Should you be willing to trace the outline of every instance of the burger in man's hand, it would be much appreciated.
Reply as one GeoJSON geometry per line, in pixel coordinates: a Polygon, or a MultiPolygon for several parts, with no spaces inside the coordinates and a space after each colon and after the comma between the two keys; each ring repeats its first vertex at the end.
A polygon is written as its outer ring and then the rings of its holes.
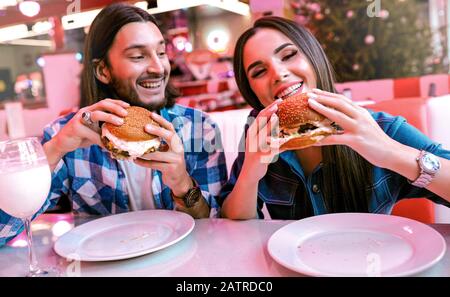
{"type": "Polygon", "coordinates": [[[308,104],[308,96],[303,93],[297,93],[283,100],[278,106],[277,115],[279,118],[280,133],[278,137],[287,139],[281,147],[281,149],[292,150],[305,148],[311,146],[326,137],[333,134],[337,134],[339,128],[336,124],[310,108],[308,104]]]}
{"type": "Polygon", "coordinates": [[[161,143],[160,138],[157,136],[147,133],[144,129],[145,125],[150,124],[157,126],[160,126],[151,117],[151,112],[144,108],[135,106],[132,106],[126,109],[128,113],[124,120],[124,125],[118,126],[108,123],[104,123],[102,126],[102,131],[101,140],[106,149],[111,152],[112,157],[118,159],[124,159],[133,160],[142,156],[142,155],[157,151],[161,143]]]}

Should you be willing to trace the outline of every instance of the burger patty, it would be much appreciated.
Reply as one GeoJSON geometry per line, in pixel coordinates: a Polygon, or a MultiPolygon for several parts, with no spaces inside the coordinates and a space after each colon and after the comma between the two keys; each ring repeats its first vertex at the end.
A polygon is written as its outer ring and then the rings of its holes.
{"type": "Polygon", "coordinates": [[[312,124],[308,123],[307,124],[301,125],[298,130],[298,133],[304,133],[308,131],[313,130],[319,127],[316,126],[312,124]]]}
{"type": "Polygon", "coordinates": [[[298,133],[298,134],[302,134],[312,130],[314,130],[318,128],[317,126],[310,123],[300,125],[298,128],[286,128],[281,131],[282,134],[286,136],[289,136],[298,133]]]}
{"type": "MultiPolygon", "coordinates": [[[[116,159],[126,159],[130,157],[130,156],[129,152],[121,150],[115,147],[114,146],[112,142],[106,137],[102,137],[101,140],[103,144],[108,151],[112,152],[116,159]]],[[[157,150],[153,147],[144,152],[146,153],[145,154],[154,152],[157,150]]]]}
{"type": "Polygon", "coordinates": [[[118,158],[126,158],[130,157],[129,153],[127,151],[123,151],[114,147],[114,145],[109,140],[107,137],[102,137],[101,140],[103,144],[108,151],[112,152],[115,157],[118,158]]]}

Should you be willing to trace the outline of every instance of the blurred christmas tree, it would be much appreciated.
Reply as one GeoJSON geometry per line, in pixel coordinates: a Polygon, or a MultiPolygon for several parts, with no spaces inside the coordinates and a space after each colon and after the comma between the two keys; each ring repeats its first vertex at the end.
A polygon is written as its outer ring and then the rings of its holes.
{"type": "Polygon", "coordinates": [[[433,73],[448,73],[448,60],[445,56],[446,52],[445,32],[441,32],[441,50],[436,51],[432,45],[432,36],[428,19],[428,10],[427,2],[416,0],[372,0],[368,1],[332,0],[321,0],[317,1],[305,0],[290,0],[290,10],[295,21],[306,26],[312,31],[323,47],[334,67],[338,81],[345,81],[415,76],[433,73]]]}

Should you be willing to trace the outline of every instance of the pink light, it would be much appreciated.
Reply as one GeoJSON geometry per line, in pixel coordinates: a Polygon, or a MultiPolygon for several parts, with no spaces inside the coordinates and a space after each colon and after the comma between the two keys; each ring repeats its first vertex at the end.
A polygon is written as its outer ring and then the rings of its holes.
{"type": "Polygon", "coordinates": [[[179,52],[185,50],[185,45],[187,41],[186,37],[182,36],[177,36],[173,38],[172,42],[179,52]]]}
{"type": "Polygon", "coordinates": [[[176,48],[180,51],[182,51],[186,48],[185,47],[184,43],[180,42],[176,44],[176,48]]]}
{"type": "Polygon", "coordinates": [[[73,229],[73,225],[66,221],[62,220],[54,224],[52,228],[52,232],[54,236],[59,237],[61,236],[72,229],[73,229]]]}
{"type": "Polygon", "coordinates": [[[34,1],[21,1],[19,5],[19,9],[23,15],[30,17],[36,16],[39,13],[40,9],[40,4],[34,1]]]}
{"type": "Polygon", "coordinates": [[[26,247],[28,245],[26,240],[22,239],[19,239],[15,241],[10,245],[13,247],[26,247]]]}

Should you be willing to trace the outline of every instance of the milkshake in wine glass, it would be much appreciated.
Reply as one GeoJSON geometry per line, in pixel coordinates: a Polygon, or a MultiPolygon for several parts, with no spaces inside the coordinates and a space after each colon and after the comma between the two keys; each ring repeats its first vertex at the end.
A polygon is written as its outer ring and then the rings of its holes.
{"type": "Polygon", "coordinates": [[[49,192],[51,184],[51,172],[45,154],[41,145],[37,138],[26,138],[22,139],[0,142],[0,209],[10,215],[23,220],[25,228],[29,252],[29,271],[28,276],[41,276],[51,274],[57,274],[53,268],[48,271],[39,268],[34,253],[32,243],[32,237],[30,225],[32,216],[38,212],[45,202],[49,192]]]}

